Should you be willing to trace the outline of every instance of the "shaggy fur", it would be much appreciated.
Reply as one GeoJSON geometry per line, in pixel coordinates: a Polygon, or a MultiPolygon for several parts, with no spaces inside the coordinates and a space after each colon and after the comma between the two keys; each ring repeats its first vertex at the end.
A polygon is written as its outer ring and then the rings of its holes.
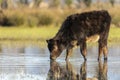
{"type": "Polygon", "coordinates": [[[71,55],[73,47],[77,45],[78,46],[80,46],[80,50],[82,55],[83,55],[83,56],[86,61],[86,52],[87,54],[86,47],[86,43],[90,38],[91,40],[92,36],[98,35],[97,40],[98,38],[99,48],[99,52],[98,59],[100,59],[102,55],[103,52],[104,54],[104,58],[107,59],[107,42],[109,30],[110,29],[111,17],[107,11],[105,10],[99,10],[101,11],[96,11],[86,12],[79,14],[75,14],[68,16],[64,22],[63,23],[60,29],[54,38],[53,38],[49,40],[47,40],[48,46],[48,50],[49,48],[51,55],[50,53],[50,58],[52,59],[56,59],[64,49],[67,49],[66,60],[67,60],[70,55],[71,55]]]}

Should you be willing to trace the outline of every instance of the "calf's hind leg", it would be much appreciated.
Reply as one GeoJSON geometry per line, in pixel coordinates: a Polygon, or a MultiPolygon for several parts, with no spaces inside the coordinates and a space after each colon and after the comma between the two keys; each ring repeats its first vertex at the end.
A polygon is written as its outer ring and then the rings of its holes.
{"type": "Polygon", "coordinates": [[[98,58],[98,62],[101,58],[103,53],[104,55],[104,60],[107,60],[108,51],[107,46],[107,39],[106,41],[102,42],[104,41],[99,41],[99,51],[98,58]]]}
{"type": "Polygon", "coordinates": [[[102,42],[99,42],[99,48],[98,57],[98,61],[101,60],[101,59],[103,52],[102,42]]]}
{"type": "Polygon", "coordinates": [[[108,49],[106,44],[103,48],[104,60],[107,60],[108,53],[108,49]]]}

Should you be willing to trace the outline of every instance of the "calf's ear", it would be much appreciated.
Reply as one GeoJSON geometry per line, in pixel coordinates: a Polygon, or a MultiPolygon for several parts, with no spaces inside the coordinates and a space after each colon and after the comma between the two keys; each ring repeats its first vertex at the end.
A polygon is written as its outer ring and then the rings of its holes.
{"type": "Polygon", "coordinates": [[[46,40],[47,43],[49,43],[49,40],[46,40]]]}

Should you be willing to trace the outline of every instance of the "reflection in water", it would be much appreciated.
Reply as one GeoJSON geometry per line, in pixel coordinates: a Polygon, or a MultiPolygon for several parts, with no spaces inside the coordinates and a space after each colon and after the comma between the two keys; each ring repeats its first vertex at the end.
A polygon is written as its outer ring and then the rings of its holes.
{"type": "Polygon", "coordinates": [[[81,66],[80,71],[80,75],[81,75],[79,79],[80,80],[86,80],[87,75],[86,72],[86,62],[84,62],[81,66]]]}
{"type": "Polygon", "coordinates": [[[99,70],[98,79],[101,80],[108,80],[107,77],[107,69],[108,71],[107,61],[104,61],[103,65],[101,60],[99,63],[99,70]]]}
{"type": "Polygon", "coordinates": [[[79,48],[75,49],[74,52],[73,56],[70,59],[71,62],[64,62],[65,55],[64,51],[58,59],[59,63],[54,61],[49,62],[49,52],[47,48],[44,48],[37,45],[29,45],[23,46],[15,45],[1,45],[0,43],[0,80],[13,80],[13,76],[14,78],[14,80],[120,80],[120,67],[119,69],[120,63],[120,46],[113,46],[109,47],[109,54],[108,63],[106,62],[97,62],[96,57],[97,59],[98,54],[96,54],[97,52],[97,47],[92,47],[88,48],[88,53],[87,58],[88,56],[88,61],[83,63],[81,62],[83,59],[80,53],[79,52],[79,48]]]}
{"type": "Polygon", "coordinates": [[[55,61],[51,61],[50,64],[50,71],[49,69],[47,80],[77,80],[79,77],[78,73],[77,75],[73,68],[72,64],[70,62],[66,62],[66,65],[64,66],[60,66],[60,64],[55,61]]]}
{"type": "Polygon", "coordinates": [[[87,78],[87,63],[85,62],[84,61],[80,67],[80,71],[78,74],[76,70],[75,72],[73,65],[68,61],[67,61],[65,66],[61,66],[58,62],[54,61],[51,61],[50,64],[50,69],[48,73],[47,80],[107,80],[107,61],[105,61],[102,65],[102,62],[98,62],[98,69],[97,74],[98,72],[98,77],[91,78],[87,78]]]}

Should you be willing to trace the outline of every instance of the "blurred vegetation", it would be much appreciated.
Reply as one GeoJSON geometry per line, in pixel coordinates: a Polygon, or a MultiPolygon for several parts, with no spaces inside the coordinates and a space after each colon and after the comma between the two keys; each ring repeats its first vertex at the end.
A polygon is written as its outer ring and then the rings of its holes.
{"type": "Polygon", "coordinates": [[[64,3],[59,0],[53,0],[46,2],[44,1],[46,0],[31,0],[31,2],[28,1],[30,0],[17,0],[16,4],[15,1],[16,0],[13,0],[15,5],[17,6],[13,6],[12,0],[0,0],[1,5],[0,14],[0,26],[4,26],[2,27],[9,26],[9,27],[12,26],[20,27],[18,26],[35,27],[40,27],[50,25],[58,26],[62,24],[62,23],[66,17],[72,14],[85,12],[86,11],[97,10],[101,10],[103,9],[108,10],[112,17],[112,24],[117,25],[115,26],[120,27],[120,13],[119,8],[120,10],[120,6],[119,4],[115,4],[115,0],[108,0],[108,3],[106,0],[106,3],[99,1],[101,0],[95,0],[98,2],[94,3],[93,4],[92,0],[75,0],[78,2],[76,3],[75,4],[74,0],[63,0],[64,2],[64,3]]]}
{"type": "Polygon", "coordinates": [[[83,0],[86,6],[89,7],[90,6],[92,1],[90,0],[83,0]]]}
{"type": "Polygon", "coordinates": [[[60,4],[60,0],[51,0],[50,5],[50,7],[54,7],[58,8],[60,4]]]}
{"type": "Polygon", "coordinates": [[[73,2],[73,0],[65,0],[65,4],[70,8],[70,7],[73,2]]]}
{"type": "Polygon", "coordinates": [[[115,0],[110,0],[110,2],[112,5],[113,6],[114,6],[115,0]]]}
{"type": "Polygon", "coordinates": [[[63,22],[63,21],[66,17],[67,16],[72,13],[74,12],[71,12],[76,10],[68,11],[70,10],[66,10],[65,9],[64,14],[62,10],[50,9],[41,10],[37,9],[30,9],[26,8],[24,9],[18,9],[20,10],[16,9],[12,10],[13,9],[4,10],[0,12],[0,25],[3,26],[18,26],[25,25],[29,27],[40,26],[55,24],[55,26],[57,26],[63,22]]]}
{"type": "Polygon", "coordinates": [[[61,0],[52,0],[48,1],[49,5],[44,2],[44,0],[34,0],[32,1],[34,2],[30,3],[25,0],[18,0],[18,5],[13,5],[10,1],[12,0],[0,0],[1,5],[0,12],[0,40],[37,40],[41,40],[45,41],[45,40],[53,37],[56,33],[67,16],[72,15],[70,14],[80,13],[88,11],[97,10],[101,10],[103,9],[108,10],[108,11],[112,17],[112,21],[110,33],[109,40],[109,42],[120,42],[120,35],[119,37],[120,31],[120,13],[119,8],[120,10],[120,6],[119,4],[115,4],[115,0],[109,0],[109,2],[103,3],[105,2],[100,2],[100,0],[95,0],[98,2],[96,3],[92,3],[92,0],[75,0],[79,2],[75,3],[74,4],[74,0],[63,0],[66,1],[62,4],[61,5],[61,0]],[[7,1],[7,5],[6,7],[6,3],[7,1]]]}
{"type": "MultiPolygon", "coordinates": [[[[87,11],[94,10],[98,10],[97,8],[91,7],[90,8],[82,9],[41,9],[37,8],[33,9],[26,8],[22,9],[13,9],[1,10],[0,13],[0,25],[3,26],[14,26],[18,27],[23,25],[29,27],[36,27],[34,26],[41,27],[47,25],[55,24],[53,25],[57,26],[61,25],[65,18],[70,15],[76,13],[81,13],[87,11]]],[[[120,10],[120,6],[116,6],[118,7],[111,7],[107,9],[111,15],[112,17],[112,24],[117,25],[115,26],[120,27],[120,13],[119,8],[120,10]]]]}

